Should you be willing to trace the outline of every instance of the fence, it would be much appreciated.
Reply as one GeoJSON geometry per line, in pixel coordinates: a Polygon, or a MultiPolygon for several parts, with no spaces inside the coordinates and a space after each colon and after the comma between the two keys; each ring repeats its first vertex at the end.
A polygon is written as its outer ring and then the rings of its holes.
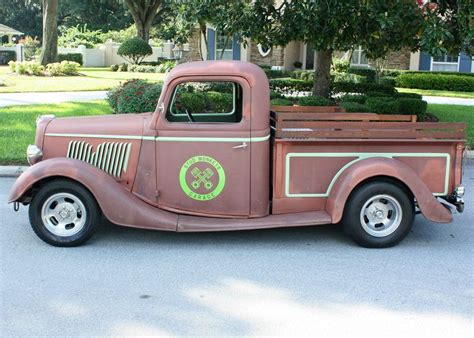
{"type": "MultiPolygon", "coordinates": [[[[118,64],[127,63],[127,61],[117,54],[120,45],[113,42],[107,42],[97,48],[89,49],[82,45],[81,45],[76,48],[67,48],[59,47],[57,52],[61,54],[68,53],[78,53],[82,54],[83,60],[83,66],[88,67],[98,67],[109,66],[113,64],[118,64]]],[[[156,61],[160,58],[172,59],[173,55],[173,43],[165,42],[162,47],[152,47],[153,54],[144,59],[144,61],[156,61]]]]}
{"type": "Polygon", "coordinates": [[[16,60],[19,61],[23,61],[24,59],[24,49],[22,44],[15,44],[17,45],[7,47],[3,46],[0,46],[0,51],[15,51],[16,55],[16,60]]]}

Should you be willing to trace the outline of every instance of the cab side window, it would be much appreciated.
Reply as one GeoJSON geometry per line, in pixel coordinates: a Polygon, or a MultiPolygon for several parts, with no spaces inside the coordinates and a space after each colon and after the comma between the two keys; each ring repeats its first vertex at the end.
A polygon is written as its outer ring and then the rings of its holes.
{"type": "Polygon", "coordinates": [[[238,83],[232,82],[211,81],[203,82],[188,82],[180,83],[175,87],[171,101],[166,113],[166,119],[170,122],[209,123],[239,123],[242,119],[242,88],[238,83]]]}

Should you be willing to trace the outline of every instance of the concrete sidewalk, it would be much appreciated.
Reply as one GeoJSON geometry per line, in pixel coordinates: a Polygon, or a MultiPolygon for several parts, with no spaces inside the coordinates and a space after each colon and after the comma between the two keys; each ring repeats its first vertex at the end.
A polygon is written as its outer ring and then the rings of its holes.
{"type": "Polygon", "coordinates": [[[423,96],[423,100],[427,101],[428,103],[437,104],[441,104],[462,105],[466,105],[470,106],[474,105],[474,99],[462,98],[449,97],[431,96],[423,96]]]}
{"type": "Polygon", "coordinates": [[[0,93],[0,107],[4,106],[19,105],[42,104],[58,103],[76,101],[84,101],[104,99],[106,96],[107,91],[81,91],[77,92],[41,92],[19,93],[0,93]]]}

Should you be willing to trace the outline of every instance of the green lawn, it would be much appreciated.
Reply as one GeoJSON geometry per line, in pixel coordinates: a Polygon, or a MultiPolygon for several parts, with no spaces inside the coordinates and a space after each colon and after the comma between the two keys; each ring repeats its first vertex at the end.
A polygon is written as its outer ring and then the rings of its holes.
{"type": "MultiPolygon", "coordinates": [[[[98,100],[99,101],[53,104],[47,104],[23,106],[13,106],[0,108],[0,164],[26,164],[25,152],[27,145],[34,143],[35,131],[35,123],[37,116],[47,114],[54,114],[58,117],[67,116],[74,116],[95,115],[110,114],[111,110],[108,104],[104,101],[98,100]]],[[[468,126],[468,143],[474,147],[474,106],[449,105],[429,104],[428,111],[436,115],[441,121],[448,122],[466,122],[468,126]]]]}
{"type": "Polygon", "coordinates": [[[135,78],[144,79],[154,82],[163,81],[165,74],[157,73],[114,72],[110,71],[109,68],[81,68],[79,76],[74,76],[52,77],[42,76],[42,77],[12,74],[7,66],[0,66],[0,82],[4,82],[7,86],[0,86],[0,93],[17,92],[40,92],[63,91],[82,91],[107,90],[126,80],[135,78]]]}
{"type": "Polygon", "coordinates": [[[429,112],[437,116],[441,122],[465,122],[467,125],[467,143],[470,147],[474,147],[474,106],[453,105],[443,104],[428,104],[428,112],[429,112]]]}
{"type": "Polygon", "coordinates": [[[35,122],[38,115],[54,114],[58,117],[69,116],[96,115],[110,114],[111,110],[106,101],[92,101],[90,102],[51,104],[47,104],[23,106],[0,107],[0,164],[27,164],[26,159],[26,147],[34,142],[36,125],[35,122]]]}
{"type": "Polygon", "coordinates": [[[421,95],[430,96],[439,96],[450,97],[465,98],[469,98],[474,99],[474,92],[466,92],[452,91],[434,90],[416,89],[404,88],[400,88],[396,87],[397,91],[402,92],[417,93],[421,95]]]}

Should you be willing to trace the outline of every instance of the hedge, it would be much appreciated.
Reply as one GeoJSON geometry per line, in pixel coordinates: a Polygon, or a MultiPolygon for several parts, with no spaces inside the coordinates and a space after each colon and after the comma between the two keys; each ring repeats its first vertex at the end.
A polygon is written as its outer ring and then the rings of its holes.
{"type": "Polygon", "coordinates": [[[307,97],[303,97],[298,100],[298,104],[301,106],[326,106],[333,105],[332,101],[326,98],[319,96],[305,96],[307,97]]]}
{"type": "Polygon", "coordinates": [[[396,83],[397,87],[437,90],[461,91],[466,92],[470,92],[474,91],[474,77],[472,76],[436,74],[428,73],[405,73],[400,75],[396,79],[396,83]]]}
{"type": "Polygon", "coordinates": [[[341,103],[341,107],[345,109],[346,112],[370,112],[369,107],[365,104],[359,103],[357,102],[345,101],[341,103]]]}
{"type": "Polygon", "coordinates": [[[390,95],[395,95],[395,89],[394,87],[381,84],[371,83],[363,83],[341,82],[336,82],[331,85],[333,93],[358,93],[377,92],[384,93],[390,95]]]}
{"type": "Polygon", "coordinates": [[[413,98],[400,98],[397,100],[399,103],[399,114],[404,114],[421,116],[425,114],[426,112],[427,106],[427,102],[419,99],[413,98]]]}
{"type": "Polygon", "coordinates": [[[271,105],[276,106],[293,106],[293,102],[290,100],[282,98],[276,98],[271,100],[271,105]]]}
{"type": "Polygon", "coordinates": [[[2,50],[4,51],[0,51],[0,64],[5,65],[6,65],[11,61],[16,61],[16,53],[15,51],[7,50],[2,50]]]}
{"type": "Polygon", "coordinates": [[[374,97],[372,98],[368,98],[367,101],[367,105],[369,109],[369,111],[374,113],[381,114],[398,114],[400,109],[400,105],[399,100],[374,97]]]}
{"type": "Polygon", "coordinates": [[[58,54],[58,60],[59,62],[64,61],[70,61],[75,62],[82,66],[83,64],[83,57],[81,53],[66,53],[64,54],[58,54]]]}
{"type": "Polygon", "coordinates": [[[298,92],[311,91],[313,86],[313,81],[307,81],[295,79],[271,79],[269,82],[271,90],[280,93],[291,93],[298,92]]]}
{"type": "Polygon", "coordinates": [[[161,84],[151,83],[144,80],[134,79],[125,82],[118,86],[110,90],[107,94],[107,100],[114,113],[124,114],[122,113],[138,113],[154,111],[159,97],[161,93],[162,88],[161,84]]]}
{"type": "Polygon", "coordinates": [[[366,81],[370,83],[375,83],[376,77],[376,72],[374,69],[368,68],[351,68],[353,67],[349,68],[348,73],[353,74],[354,74],[366,77],[366,81]]]}

